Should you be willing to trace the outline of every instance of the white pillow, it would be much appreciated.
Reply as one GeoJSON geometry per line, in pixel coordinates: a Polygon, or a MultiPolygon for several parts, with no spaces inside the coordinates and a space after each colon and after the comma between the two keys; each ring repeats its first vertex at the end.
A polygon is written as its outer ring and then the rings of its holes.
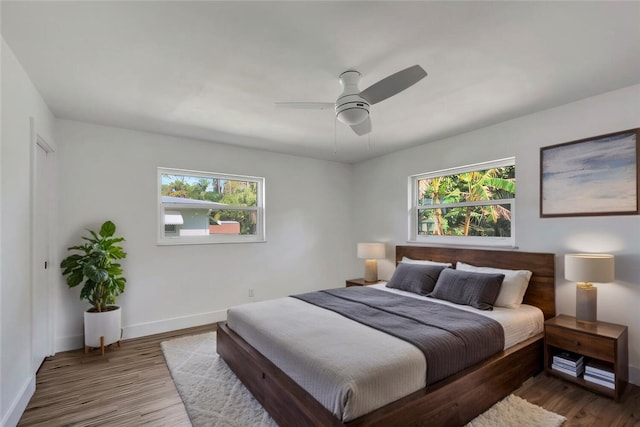
{"type": "Polygon", "coordinates": [[[429,265],[433,265],[446,267],[451,268],[453,264],[449,263],[436,262],[428,260],[416,260],[405,257],[404,256],[400,262],[406,264],[414,264],[429,265]]]}
{"type": "Polygon", "coordinates": [[[527,270],[515,270],[501,269],[489,267],[479,267],[457,261],[456,268],[457,270],[483,273],[497,273],[505,275],[498,295],[494,304],[495,307],[517,308],[521,305],[524,295],[527,289],[532,272],[527,270]]]}

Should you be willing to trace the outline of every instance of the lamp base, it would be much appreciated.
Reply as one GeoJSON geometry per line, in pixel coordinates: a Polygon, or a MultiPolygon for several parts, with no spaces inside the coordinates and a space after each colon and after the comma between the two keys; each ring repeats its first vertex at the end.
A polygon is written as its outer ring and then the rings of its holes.
{"type": "Polygon", "coordinates": [[[365,262],[365,266],[364,281],[368,283],[377,283],[378,279],[377,272],[377,263],[376,259],[366,259],[365,262]]]}
{"type": "Polygon", "coordinates": [[[596,322],[597,318],[597,288],[593,286],[578,285],[576,289],[576,320],[583,322],[596,322]]]}

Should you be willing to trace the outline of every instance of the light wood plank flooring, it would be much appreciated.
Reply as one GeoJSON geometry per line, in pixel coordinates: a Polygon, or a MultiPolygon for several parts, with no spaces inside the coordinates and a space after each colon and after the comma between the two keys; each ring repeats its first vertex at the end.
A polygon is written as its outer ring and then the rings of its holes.
{"type": "MultiPolygon", "coordinates": [[[[190,423],[181,400],[173,383],[160,348],[160,342],[179,336],[214,331],[215,325],[194,328],[124,341],[120,348],[113,346],[102,358],[98,350],[85,355],[82,350],[60,353],[46,360],[38,373],[36,391],[18,426],[153,426],[190,427],[190,423]]],[[[619,403],[542,373],[526,382],[515,394],[531,402],[565,416],[568,420],[564,427],[640,426],[640,387],[628,386],[619,403]]]]}

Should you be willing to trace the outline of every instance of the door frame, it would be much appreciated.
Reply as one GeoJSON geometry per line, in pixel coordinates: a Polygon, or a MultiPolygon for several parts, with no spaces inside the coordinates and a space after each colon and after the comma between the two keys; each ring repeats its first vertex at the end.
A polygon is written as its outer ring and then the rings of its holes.
{"type": "MultiPolygon", "coordinates": [[[[37,246],[40,242],[36,233],[36,212],[38,189],[38,149],[42,149],[46,152],[47,172],[48,176],[46,194],[52,194],[55,188],[54,183],[54,163],[53,159],[54,151],[52,145],[48,143],[44,137],[38,133],[34,117],[30,117],[31,157],[30,214],[30,225],[31,243],[30,247],[31,261],[31,321],[32,325],[31,336],[31,364],[35,365],[34,343],[36,335],[33,320],[35,316],[34,309],[36,279],[38,275],[38,270],[42,268],[42,260],[37,259],[37,246]]],[[[51,356],[55,354],[54,342],[55,332],[55,307],[52,274],[54,263],[53,253],[52,249],[54,240],[52,235],[55,212],[53,199],[47,198],[47,207],[54,215],[47,216],[47,247],[46,256],[48,265],[44,275],[45,280],[44,295],[47,301],[45,314],[47,322],[46,338],[46,356],[51,356]]],[[[32,367],[34,375],[39,368],[40,364],[32,367]]]]}

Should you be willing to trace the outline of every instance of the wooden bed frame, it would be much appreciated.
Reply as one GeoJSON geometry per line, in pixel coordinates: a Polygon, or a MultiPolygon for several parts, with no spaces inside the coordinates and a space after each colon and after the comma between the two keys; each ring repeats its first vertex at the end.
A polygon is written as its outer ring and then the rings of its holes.
{"type": "MultiPolygon", "coordinates": [[[[387,426],[391,425],[412,426],[461,426],[468,422],[519,387],[527,379],[543,369],[543,337],[542,333],[444,380],[418,391],[347,423],[340,421],[289,377],[228,327],[225,322],[219,322],[217,337],[217,351],[245,385],[280,426],[387,426]]],[[[475,265],[511,269],[525,269],[534,272],[523,302],[540,307],[546,319],[555,316],[555,258],[553,254],[510,251],[413,246],[396,246],[396,262],[404,257],[454,263],[459,261],[475,265]]]]}

